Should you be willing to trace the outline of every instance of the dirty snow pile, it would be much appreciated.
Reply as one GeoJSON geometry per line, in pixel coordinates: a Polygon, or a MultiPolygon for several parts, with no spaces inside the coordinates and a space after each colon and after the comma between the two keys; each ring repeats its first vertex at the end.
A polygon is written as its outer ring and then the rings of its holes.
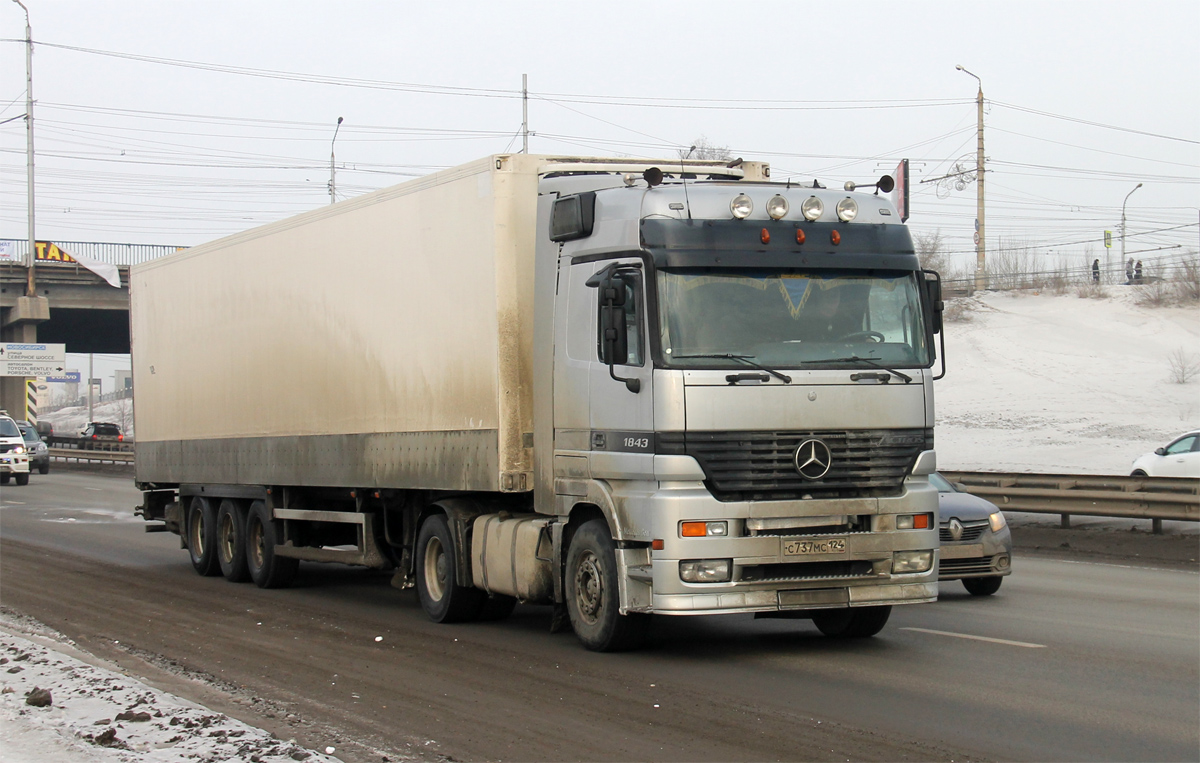
{"type": "Polygon", "coordinates": [[[27,639],[12,632],[0,621],[0,763],[41,763],[45,761],[72,761],[92,763],[149,763],[170,761],[276,763],[335,763],[338,759],[273,737],[264,731],[157,690],[127,676],[80,661],[62,651],[70,646],[36,634],[27,639]]]}
{"type": "Polygon", "coordinates": [[[1024,291],[986,292],[950,305],[964,310],[964,319],[945,323],[947,376],[936,383],[936,449],[941,470],[1129,475],[1133,459],[1168,443],[1175,435],[1200,426],[1200,373],[1184,384],[1174,381],[1173,360],[1200,367],[1200,307],[1146,307],[1138,304],[1138,287],[1113,286],[1102,300],[1024,291]]]}

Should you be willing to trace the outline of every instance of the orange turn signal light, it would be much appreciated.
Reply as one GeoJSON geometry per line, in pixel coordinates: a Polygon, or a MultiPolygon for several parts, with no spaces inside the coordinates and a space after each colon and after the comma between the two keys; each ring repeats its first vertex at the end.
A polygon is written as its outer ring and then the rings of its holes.
{"type": "Polygon", "coordinates": [[[914,516],[914,520],[913,525],[914,529],[928,529],[930,526],[930,514],[920,514],[914,516]]]}
{"type": "Polygon", "coordinates": [[[840,244],[841,239],[841,235],[839,231],[835,230],[831,232],[831,242],[834,246],[840,244]]]}
{"type": "Polygon", "coordinates": [[[660,539],[653,539],[651,545],[652,550],[664,550],[665,547],[664,540],[660,539]]]}
{"type": "Polygon", "coordinates": [[[683,522],[681,526],[681,535],[684,537],[706,537],[707,531],[707,522],[683,522]]]}
{"type": "Polygon", "coordinates": [[[803,230],[797,229],[796,232],[796,243],[801,245],[805,243],[806,235],[803,230]]]}
{"type": "Polygon", "coordinates": [[[760,239],[763,244],[769,244],[771,238],[769,230],[763,227],[760,234],[760,239]]]}

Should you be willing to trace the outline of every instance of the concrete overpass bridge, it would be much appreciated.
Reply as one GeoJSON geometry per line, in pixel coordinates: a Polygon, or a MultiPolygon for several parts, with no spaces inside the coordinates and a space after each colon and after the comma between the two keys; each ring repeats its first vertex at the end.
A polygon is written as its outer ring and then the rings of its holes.
{"type": "MultiPolygon", "coordinates": [[[[130,265],[167,255],[181,248],[173,246],[71,242],[36,242],[32,295],[28,293],[29,269],[25,266],[28,242],[0,238],[0,249],[5,255],[0,261],[0,341],[23,343],[62,343],[68,352],[125,354],[130,352],[128,272],[130,265]],[[90,263],[103,263],[117,268],[121,286],[115,287],[70,255],[79,255],[90,263]]],[[[0,377],[0,408],[16,414],[25,410],[25,380],[17,377],[0,377]]]]}

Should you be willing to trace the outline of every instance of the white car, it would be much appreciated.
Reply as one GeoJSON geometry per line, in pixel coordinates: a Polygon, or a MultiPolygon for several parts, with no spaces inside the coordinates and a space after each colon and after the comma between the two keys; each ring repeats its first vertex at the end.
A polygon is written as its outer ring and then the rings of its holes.
{"type": "Polygon", "coordinates": [[[7,484],[15,474],[16,485],[28,485],[30,473],[29,459],[24,438],[13,419],[5,415],[0,415],[0,484],[7,484]]]}
{"type": "Polygon", "coordinates": [[[1166,446],[1141,456],[1133,462],[1132,476],[1167,477],[1183,477],[1200,478],[1200,431],[1192,431],[1179,436],[1166,446]]]}

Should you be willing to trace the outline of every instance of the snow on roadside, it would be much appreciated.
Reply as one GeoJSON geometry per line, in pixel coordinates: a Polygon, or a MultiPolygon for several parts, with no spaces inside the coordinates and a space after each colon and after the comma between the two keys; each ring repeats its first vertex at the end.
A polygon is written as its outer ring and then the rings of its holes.
{"type": "Polygon", "coordinates": [[[1059,473],[1128,474],[1135,457],[1168,443],[1174,435],[1200,426],[1200,382],[1171,383],[1168,356],[1179,350],[1200,359],[1200,309],[1196,307],[1147,308],[1136,305],[1137,287],[1112,287],[1106,299],[1082,299],[1074,294],[1056,295],[1021,292],[984,292],[968,300],[970,321],[946,323],[947,376],[936,383],[936,446],[941,469],[1059,473]]]}
{"type": "Polygon", "coordinates": [[[41,763],[48,760],[64,763],[164,763],[171,761],[275,763],[337,763],[339,759],[274,737],[267,732],[149,686],[133,678],[83,662],[65,652],[66,644],[56,644],[51,635],[17,634],[18,628],[10,617],[0,616],[0,763],[41,763]],[[35,689],[48,690],[51,705],[40,707],[27,703],[35,689]]]}

